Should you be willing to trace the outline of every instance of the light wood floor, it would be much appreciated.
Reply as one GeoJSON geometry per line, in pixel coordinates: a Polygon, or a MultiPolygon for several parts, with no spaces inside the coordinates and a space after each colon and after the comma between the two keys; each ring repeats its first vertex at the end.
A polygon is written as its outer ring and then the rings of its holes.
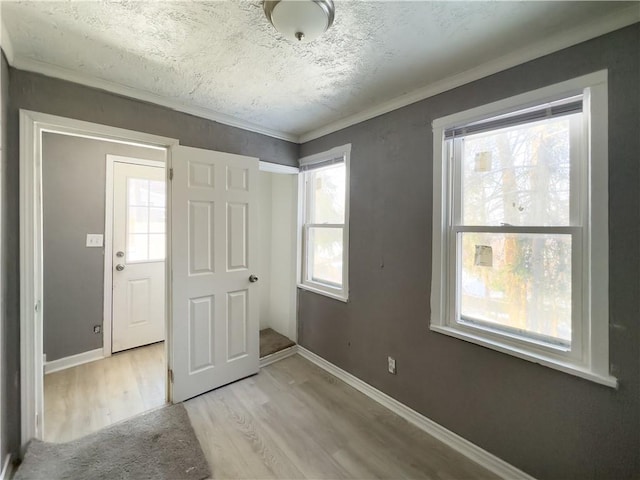
{"type": "Polygon", "coordinates": [[[114,354],[108,358],[48,374],[44,376],[44,440],[52,442],[66,442],[96,431],[106,426],[165,404],[165,379],[164,342],[159,343],[114,354]]]}
{"type": "Polygon", "coordinates": [[[303,478],[326,479],[351,478],[423,478],[444,479],[497,478],[492,474],[410,424],[351,387],[297,355],[263,368],[257,375],[200,396],[185,403],[193,426],[215,478],[261,479],[266,478],[303,478]]]}

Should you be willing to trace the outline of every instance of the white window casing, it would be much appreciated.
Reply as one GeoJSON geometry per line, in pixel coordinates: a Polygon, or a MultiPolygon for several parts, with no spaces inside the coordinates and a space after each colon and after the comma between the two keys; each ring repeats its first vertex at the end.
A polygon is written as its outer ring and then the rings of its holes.
{"type": "Polygon", "coordinates": [[[306,157],[300,159],[299,190],[298,253],[298,288],[321,294],[344,302],[348,302],[349,282],[349,185],[350,157],[351,145],[347,144],[324,152],[306,157]],[[311,223],[312,192],[309,186],[309,179],[315,173],[339,164],[344,164],[345,178],[344,223],[311,223]],[[311,230],[319,231],[324,230],[341,230],[342,236],[342,279],[340,284],[310,278],[310,235],[311,230]]]}
{"type": "Polygon", "coordinates": [[[617,387],[617,380],[609,374],[608,311],[608,168],[607,70],[597,72],[435,120],[433,124],[433,237],[432,241],[431,330],[477,344],[612,387],[617,387]],[[505,224],[498,226],[467,226],[460,220],[461,182],[450,145],[459,140],[445,140],[445,132],[457,131],[459,126],[471,126],[484,121],[544,104],[582,95],[582,122],[570,122],[571,164],[570,223],[566,226],[527,227],[505,224]],[[560,234],[571,236],[571,294],[572,330],[570,346],[554,345],[489,325],[471,324],[462,320],[457,310],[461,287],[458,273],[459,251],[458,235],[465,232],[493,233],[560,234]]]}

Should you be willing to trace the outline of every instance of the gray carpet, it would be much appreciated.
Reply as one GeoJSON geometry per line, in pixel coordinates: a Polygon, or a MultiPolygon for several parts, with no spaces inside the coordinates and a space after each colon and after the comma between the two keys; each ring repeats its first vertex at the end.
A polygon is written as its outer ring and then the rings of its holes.
{"type": "Polygon", "coordinates": [[[293,341],[270,328],[260,330],[260,358],[267,356],[295,345],[293,341]]]}
{"type": "Polygon", "coordinates": [[[74,441],[66,443],[49,443],[36,440],[30,442],[24,459],[14,477],[15,480],[65,479],[74,480],[121,479],[136,480],[140,479],[201,480],[210,477],[210,470],[199,443],[193,431],[185,408],[180,404],[162,408],[126,421],[121,422],[74,441]]]}

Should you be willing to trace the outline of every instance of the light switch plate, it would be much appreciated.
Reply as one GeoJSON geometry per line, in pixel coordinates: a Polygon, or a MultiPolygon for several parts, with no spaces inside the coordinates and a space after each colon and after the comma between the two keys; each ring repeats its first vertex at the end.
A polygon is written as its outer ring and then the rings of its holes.
{"type": "Polygon", "coordinates": [[[104,243],[104,235],[102,234],[87,234],[86,239],[86,247],[103,247],[104,243]]]}

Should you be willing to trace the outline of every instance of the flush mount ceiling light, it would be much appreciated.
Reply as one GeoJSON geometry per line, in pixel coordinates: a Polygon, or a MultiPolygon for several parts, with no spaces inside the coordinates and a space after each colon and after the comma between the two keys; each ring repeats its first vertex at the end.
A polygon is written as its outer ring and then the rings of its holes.
{"type": "Polygon", "coordinates": [[[264,11],[271,24],[286,38],[300,42],[309,42],[317,38],[331,26],[334,20],[335,8],[332,0],[265,0],[263,4],[264,11]]]}

